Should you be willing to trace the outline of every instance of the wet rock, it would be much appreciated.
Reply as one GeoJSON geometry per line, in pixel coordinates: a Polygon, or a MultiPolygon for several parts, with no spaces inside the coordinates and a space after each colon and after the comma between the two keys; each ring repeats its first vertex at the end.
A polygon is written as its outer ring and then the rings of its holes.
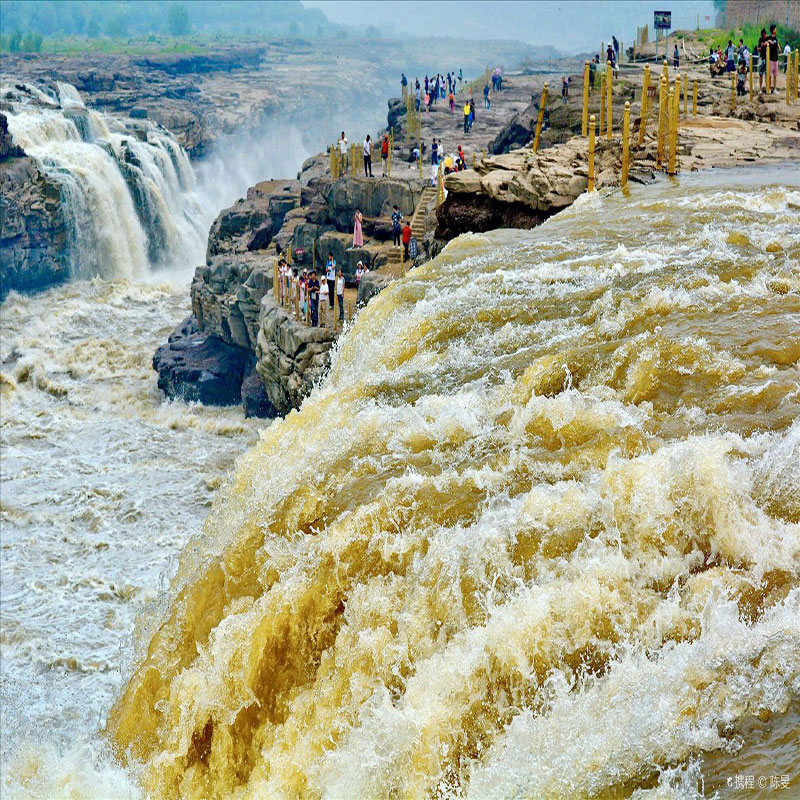
{"type": "Polygon", "coordinates": [[[67,280],[70,274],[66,221],[61,206],[59,187],[48,179],[14,142],[8,130],[6,115],[0,113],[0,300],[11,290],[24,291],[39,290],[67,280]]]}
{"type": "Polygon", "coordinates": [[[362,279],[359,285],[357,299],[358,306],[363,306],[367,304],[371,298],[378,294],[391,283],[393,279],[390,275],[372,272],[368,272],[362,279]]]}
{"type": "Polygon", "coordinates": [[[241,398],[246,418],[254,417],[261,418],[274,418],[278,415],[277,411],[270,401],[261,376],[254,368],[244,380],[241,387],[241,398]]]}
{"type": "Polygon", "coordinates": [[[153,367],[158,374],[158,385],[168,398],[221,406],[237,404],[242,399],[241,389],[244,377],[252,357],[246,350],[229,344],[209,333],[200,330],[195,317],[189,316],[169,336],[168,342],[157,349],[153,359],[153,367]]]}

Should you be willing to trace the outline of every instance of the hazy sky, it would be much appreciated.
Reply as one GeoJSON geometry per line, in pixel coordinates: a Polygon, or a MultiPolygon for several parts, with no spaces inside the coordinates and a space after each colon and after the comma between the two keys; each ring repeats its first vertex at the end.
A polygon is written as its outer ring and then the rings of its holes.
{"type": "Polygon", "coordinates": [[[652,32],[653,10],[671,10],[673,29],[696,28],[698,13],[701,27],[712,27],[714,18],[713,2],[709,0],[618,0],[612,3],[596,0],[440,0],[302,0],[305,6],[320,8],[334,22],[356,26],[372,24],[388,33],[412,33],[486,39],[495,38],[513,38],[533,44],[548,44],[566,52],[599,48],[602,41],[608,41],[613,33],[625,43],[633,43],[637,27],[649,24],[652,32]]]}

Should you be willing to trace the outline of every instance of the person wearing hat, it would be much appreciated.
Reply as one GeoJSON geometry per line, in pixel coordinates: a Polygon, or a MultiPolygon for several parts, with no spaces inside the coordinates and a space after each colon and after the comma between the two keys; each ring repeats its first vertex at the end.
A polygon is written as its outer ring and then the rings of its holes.
{"type": "Polygon", "coordinates": [[[362,261],[358,261],[356,270],[355,275],[357,288],[359,286],[364,273],[363,263],[362,261]]]}

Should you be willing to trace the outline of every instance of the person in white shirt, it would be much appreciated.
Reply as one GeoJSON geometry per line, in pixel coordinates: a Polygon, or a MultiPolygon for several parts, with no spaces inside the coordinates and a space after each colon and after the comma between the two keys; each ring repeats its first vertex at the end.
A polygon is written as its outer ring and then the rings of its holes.
{"type": "Polygon", "coordinates": [[[345,281],[342,270],[339,268],[336,280],[336,293],[339,304],[339,320],[344,322],[344,297],[345,281]]]}
{"type": "Polygon", "coordinates": [[[338,141],[338,145],[341,158],[342,170],[342,174],[346,174],[348,165],[348,141],[343,130],[340,138],[338,141]]]}
{"type": "Polygon", "coordinates": [[[364,163],[365,177],[373,177],[371,163],[371,138],[368,133],[363,143],[363,153],[364,163]]]}
{"type": "Polygon", "coordinates": [[[329,294],[329,305],[332,310],[334,307],[334,287],[336,275],[336,263],[332,255],[329,252],[326,267],[326,278],[329,294]]]}

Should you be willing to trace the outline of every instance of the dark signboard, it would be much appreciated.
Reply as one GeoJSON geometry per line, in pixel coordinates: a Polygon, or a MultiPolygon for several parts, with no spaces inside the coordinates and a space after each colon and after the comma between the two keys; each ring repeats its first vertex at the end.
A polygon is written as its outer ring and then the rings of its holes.
{"type": "Polygon", "coordinates": [[[664,29],[668,30],[671,29],[671,11],[654,11],[654,27],[657,29],[664,29]]]}

